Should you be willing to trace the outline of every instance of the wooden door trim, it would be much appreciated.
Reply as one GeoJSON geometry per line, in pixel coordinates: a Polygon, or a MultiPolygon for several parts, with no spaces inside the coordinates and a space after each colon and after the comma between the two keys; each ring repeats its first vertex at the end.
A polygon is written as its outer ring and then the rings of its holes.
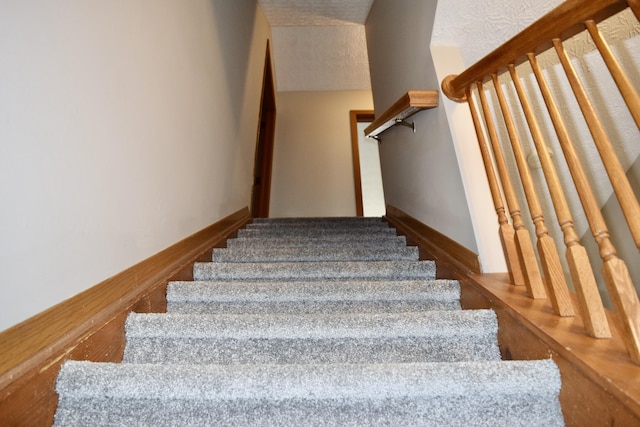
{"type": "Polygon", "coordinates": [[[267,40],[260,105],[260,110],[258,124],[258,133],[256,143],[254,162],[254,173],[251,194],[251,212],[253,217],[269,217],[269,212],[270,194],[275,133],[276,110],[275,93],[275,87],[273,79],[273,74],[269,40],[267,40]],[[256,180],[261,181],[256,195],[256,180]]]}
{"type": "Polygon", "coordinates": [[[361,171],[359,155],[359,146],[358,148],[359,136],[357,125],[360,122],[372,122],[375,118],[375,114],[373,110],[350,110],[350,123],[353,161],[354,181],[356,205],[356,216],[364,216],[363,207],[363,203],[361,183],[361,171]]]}

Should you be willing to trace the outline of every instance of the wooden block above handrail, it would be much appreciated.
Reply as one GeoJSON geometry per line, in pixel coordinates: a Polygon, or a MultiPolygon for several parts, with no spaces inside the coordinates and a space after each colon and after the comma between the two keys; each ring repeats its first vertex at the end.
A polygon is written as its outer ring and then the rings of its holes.
{"type": "Polygon", "coordinates": [[[438,107],[438,100],[439,92],[436,90],[410,90],[372,122],[364,131],[365,136],[374,138],[389,128],[395,125],[421,110],[438,107]]]}

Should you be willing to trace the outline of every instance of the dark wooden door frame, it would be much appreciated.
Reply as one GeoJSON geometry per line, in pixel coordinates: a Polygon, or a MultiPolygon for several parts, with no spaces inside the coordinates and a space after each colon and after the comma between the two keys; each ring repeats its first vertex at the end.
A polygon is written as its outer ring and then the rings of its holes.
{"type": "Polygon", "coordinates": [[[275,94],[269,41],[267,41],[262,90],[260,111],[255,155],[254,172],[251,199],[251,213],[254,218],[265,218],[269,216],[270,193],[272,170],[273,151],[275,134],[276,112],[275,94]]]}
{"type": "Polygon", "coordinates": [[[373,110],[350,110],[350,123],[353,161],[354,181],[356,200],[356,212],[357,216],[364,216],[363,207],[361,173],[358,142],[359,142],[359,133],[357,127],[359,122],[371,122],[376,118],[373,110]]]}

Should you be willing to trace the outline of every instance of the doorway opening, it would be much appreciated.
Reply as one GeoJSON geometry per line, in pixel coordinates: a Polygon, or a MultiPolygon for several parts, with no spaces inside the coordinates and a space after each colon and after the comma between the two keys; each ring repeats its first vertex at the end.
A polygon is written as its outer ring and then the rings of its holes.
{"type": "Polygon", "coordinates": [[[271,184],[272,166],[276,116],[275,91],[274,88],[270,49],[269,41],[267,41],[260,109],[255,156],[254,173],[251,195],[251,213],[254,218],[265,218],[269,216],[270,193],[271,184]]]}
{"type": "Polygon", "coordinates": [[[353,160],[354,180],[356,200],[356,216],[372,216],[379,217],[385,215],[386,211],[380,162],[378,141],[364,137],[364,130],[375,118],[374,112],[370,110],[351,110],[350,115],[350,122],[353,160]]]}

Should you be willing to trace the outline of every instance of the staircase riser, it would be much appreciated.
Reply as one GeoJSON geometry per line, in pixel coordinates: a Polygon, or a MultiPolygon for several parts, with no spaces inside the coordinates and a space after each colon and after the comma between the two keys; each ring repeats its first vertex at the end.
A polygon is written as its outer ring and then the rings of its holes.
{"type": "Polygon", "coordinates": [[[209,314],[214,313],[223,314],[319,314],[372,313],[395,313],[410,312],[456,310],[461,309],[459,300],[453,300],[437,301],[406,302],[398,301],[364,302],[324,302],[315,304],[302,302],[276,302],[272,303],[258,302],[249,303],[243,302],[233,302],[205,303],[197,301],[191,302],[167,302],[167,313],[194,314],[209,314]]]}
{"type": "Polygon", "coordinates": [[[303,231],[289,228],[278,229],[266,228],[261,228],[257,229],[244,229],[238,230],[238,237],[254,238],[267,237],[279,237],[302,236],[310,238],[333,236],[339,236],[345,238],[352,236],[361,236],[365,234],[370,237],[396,236],[396,229],[386,228],[375,228],[363,230],[353,229],[331,228],[322,229],[320,228],[310,228],[303,231]]]}
{"type": "Polygon", "coordinates": [[[460,310],[460,288],[457,281],[439,280],[437,281],[396,281],[386,282],[336,281],[311,282],[307,281],[278,282],[220,282],[216,281],[192,282],[169,282],[167,289],[167,313],[236,314],[314,314],[418,312],[432,310],[460,310]]]}
{"type": "Polygon", "coordinates": [[[255,248],[237,249],[213,249],[212,262],[264,262],[309,261],[394,261],[398,260],[411,261],[417,261],[419,256],[417,247],[405,247],[392,250],[372,248],[368,249],[338,248],[316,249],[303,248],[291,249],[279,249],[269,248],[259,249],[255,248]]]}
{"type": "Polygon", "coordinates": [[[435,279],[435,267],[433,263],[425,261],[419,262],[400,262],[350,262],[334,263],[330,262],[270,263],[194,263],[194,280],[201,280],[290,280],[303,279],[307,280],[330,279],[372,279],[376,280],[423,279],[435,279]]]}
{"type": "Polygon", "coordinates": [[[325,236],[313,239],[296,237],[285,238],[273,237],[249,238],[240,238],[242,237],[227,240],[227,248],[239,248],[243,247],[256,248],[289,248],[308,247],[353,248],[388,248],[391,250],[406,247],[406,240],[404,236],[389,236],[367,237],[359,236],[347,239],[342,236],[325,236]]]}
{"type": "Polygon", "coordinates": [[[302,230],[314,228],[331,228],[351,230],[357,229],[366,232],[367,229],[382,229],[389,228],[388,223],[380,221],[360,221],[344,222],[336,221],[332,222],[326,221],[325,222],[318,221],[314,222],[292,222],[288,223],[282,222],[258,222],[250,223],[245,226],[246,229],[264,229],[268,228],[275,229],[291,229],[302,230]]]}
{"type": "Polygon", "coordinates": [[[335,365],[175,366],[95,364],[79,362],[69,362],[63,366],[57,385],[61,397],[56,420],[56,425],[181,425],[299,425],[302,419],[305,425],[387,425],[562,426],[562,414],[556,397],[560,387],[559,372],[551,360],[534,362],[476,362],[451,364],[433,363],[379,365],[335,365]]]}
{"type": "Polygon", "coordinates": [[[155,402],[144,400],[62,401],[60,405],[78,407],[76,411],[70,413],[62,412],[57,415],[56,426],[118,425],[154,426],[167,425],[167,420],[171,420],[171,425],[224,426],[234,427],[249,426],[297,426],[304,419],[304,426],[372,426],[377,425],[400,426],[432,426],[549,427],[562,426],[560,408],[549,408],[548,402],[553,396],[534,397],[528,396],[513,396],[505,406],[504,396],[487,396],[477,401],[463,397],[450,399],[438,398],[429,399],[419,398],[391,399],[373,402],[356,399],[346,401],[305,399],[268,402],[260,400],[241,400],[218,402],[186,400],[174,400],[155,402]]]}
{"type": "Polygon", "coordinates": [[[342,224],[359,224],[363,223],[386,224],[381,218],[377,217],[287,217],[281,218],[253,218],[253,224],[319,224],[328,223],[333,224],[337,223],[342,224]]]}
{"type": "Polygon", "coordinates": [[[482,360],[500,360],[500,355],[497,343],[497,318],[492,310],[459,311],[432,311],[391,314],[317,315],[255,315],[235,316],[213,315],[199,316],[164,314],[131,314],[126,321],[127,342],[124,360],[133,363],[277,364],[300,363],[351,363],[432,362],[482,360]]]}
{"type": "Polygon", "coordinates": [[[500,360],[496,335],[480,336],[465,336],[455,337],[441,337],[394,339],[383,339],[377,338],[366,340],[334,339],[320,340],[309,339],[301,340],[278,339],[256,340],[142,339],[134,339],[128,340],[123,363],[190,364],[279,364],[367,363],[461,362],[466,361],[500,360]]]}

